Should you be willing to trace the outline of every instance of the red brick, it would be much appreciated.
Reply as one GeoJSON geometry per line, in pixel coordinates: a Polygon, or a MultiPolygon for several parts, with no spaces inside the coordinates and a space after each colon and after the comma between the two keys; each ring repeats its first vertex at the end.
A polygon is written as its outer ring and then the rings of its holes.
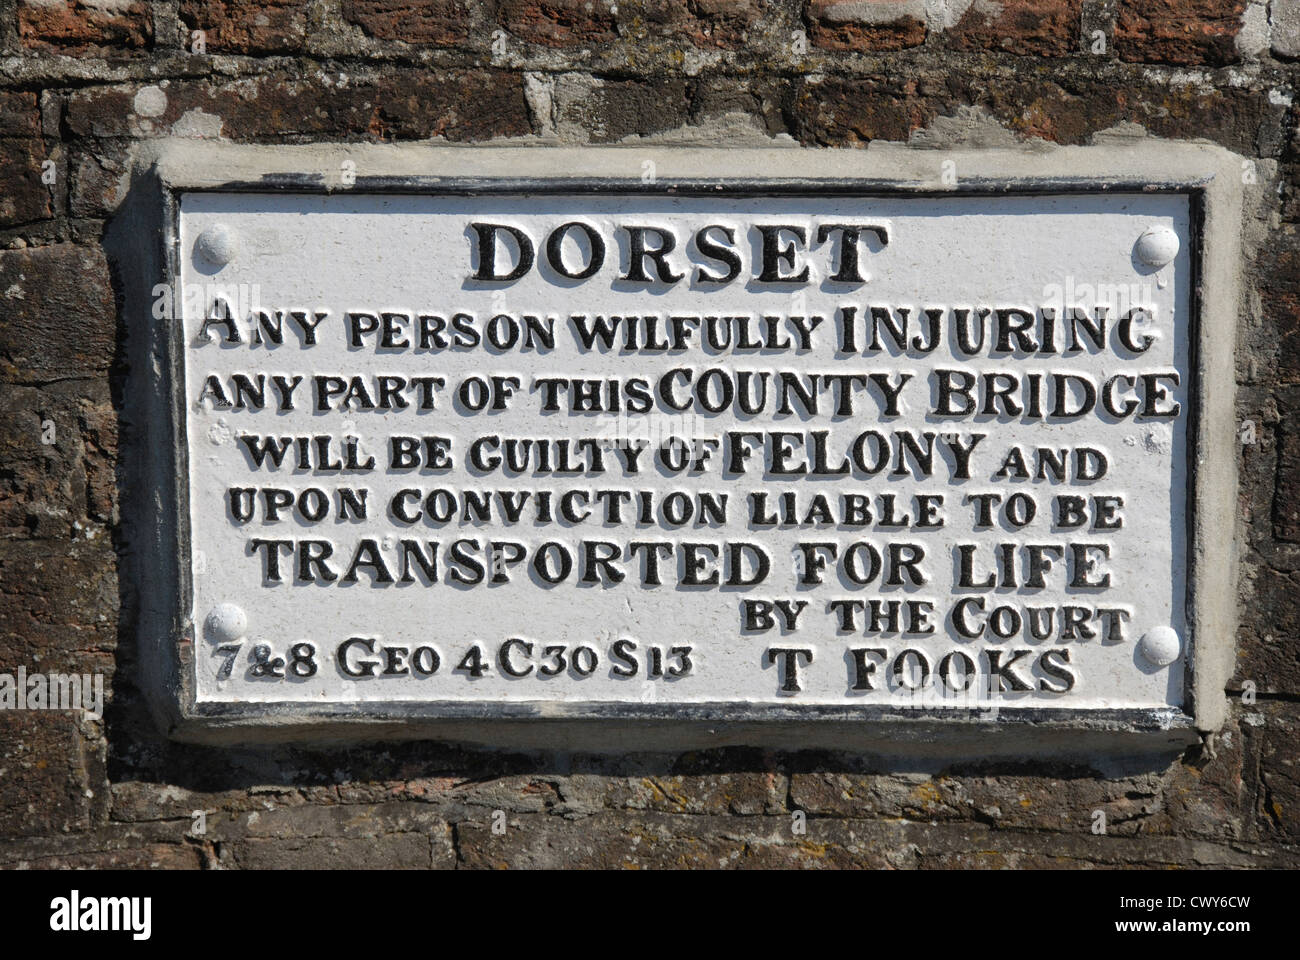
{"type": "Polygon", "coordinates": [[[139,49],[150,46],[153,38],[152,14],[148,3],[136,0],[19,0],[18,13],[19,36],[26,48],[64,53],[103,53],[115,48],[139,49]]]}
{"type": "Polygon", "coordinates": [[[0,91],[0,138],[35,138],[40,136],[40,121],[38,101],[35,93],[23,91],[0,91]]]}
{"type": "Polygon", "coordinates": [[[346,20],[361,27],[367,35],[380,39],[400,41],[413,44],[450,45],[464,40],[468,34],[468,12],[461,0],[343,0],[343,15],[346,20]]]}
{"type": "Polygon", "coordinates": [[[1004,0],[1000,2],[979,0],[971,5],[958,23],[944,33],[949,43],[959,49],[975,51],[990,50],[1018,55],[1065,56],[1078,50],[1081,26],[1082,0],[1004,0]]]}
{"type": "MultiPolygon", "coordinates": [[[[203,30],[206,51],[249,54],[293,52],[301,48],[306,32],[307,0],[182,0],[178,13],[189,34],[196,30],[203,30]]],[[[186,36],[186,48],[193,49],[192,36],[186,36]]]]}
{"type": "Polygon", "coordinates": [[[497,21],[518,39],[559,48],[612,41],[616,36],[616,18],[606,0],[505,0],[498,6],[497,21]]]}
{"type": "Polygon", "coordinates": [[[1133,62],[1222,65],[1238,60],[1234,40],[1241,27],[1241,18],[1246,6],[1245,0],[1124,0],[1117,14],[1114,43],[1120,59],[1133,62]]]}
{"type": "Polygon", "coordinates": [[[906,141],[913,131],[929,126],[936,116],[954,114],[958,104],[980,107],[1016,133],[1069,145],[1085,144],[1095,133],[1125,121],[1143,125],[1153,135],[1170,138],[1204,137],[1245,155],[1252,152],[1262,124],[1269,121],[1273,110],[1263,92],[1225,86],[1209,90],[1193,84],[1171,86],[1163,83],[1131,81],[1117,86],[1110,80],[1073,78],[1068,88],[1045,78],[1017,79],[999,75],[984,77],[955,73],[940,81],[878,73],[851,79],[832,77],[801,82],[792,113],[801,142],[835,146],[881,139],[906,141]]]}
{"type": "Polygon", "coordinates": [[[474,141],[529,134],[532,130],[521,79],[518,75],[494,71],[470,71],[458,73],[420,74],[385,78],[379,85],[376,100],[378,107],[374,130],[382,139],[423,139],[440,136],[455,141],[474,141]]]}
{"type": "Polygon", "coordinates": [[[619,4],[625,22],[643,25],[645,34],[684,40],[700,48],[735,49],[744,46],[748,33],[760,19],[762,11],[758,0],[646,0],[641,4],[619,4]]]}
{"type": "Polygon", "coordinates": [[[875,140],[906,141],[913,131],[928,126],[937,114],[937,107],[928,97],[919,96],[915,81],[876,76],[851,79],[829,78],[824,81],[807,83],[797,94],[795,108],[802,124],[801,139],[827,145],[847,145],[875,140]]]}
{"type": "Polygon", "coordinates": [[[804,17],[813,45],[824,49],[840,51],[893,51],[921,45],[925,41],[927,32],[924,3],[919,0],[808,0],[804,7],[804,17]]]}

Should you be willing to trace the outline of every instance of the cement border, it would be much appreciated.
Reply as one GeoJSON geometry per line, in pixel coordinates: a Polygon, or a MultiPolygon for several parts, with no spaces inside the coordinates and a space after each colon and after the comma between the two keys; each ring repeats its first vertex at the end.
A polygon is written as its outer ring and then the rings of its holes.
{"type": "Polygon", "coordinates": [[[141,145],[127,201],[106,235],[106,244],[128,268],[121,275],[131,374],[124,414],[137,425],[121,477],[128,552],[124,570],[139,598],[136,627],[143,685],[158,723],[175,739],[222,743],[421,737],[497,745],[577,747],[615,751],[734,743],[902,751],[984,743],[990,753],[1059,755],[1077,748],[1170,751],[1222,726],[1228,709],[1224,688],[1233,671],[1236,620],[1237,464],[1234,397],[1243,195],[1242,158],[1211,144],[1112,136],[1092,146],[979,149],[924,149],[877,143],[865,150],[657,145],[649,142],[607,147],[557,147],[526,140],[471,146],[433,144],[260,146],[173,139],[141,145]],[[296,704],[200,705],[194,701],[193,624],[186,621],[189,570],[183,489],[185,446],[176,380],[179,326],[151,319],[152,289],[176,274],[176,193],[186,190],[281,192],[507,192],[538,188],[618,190],[624,192],[844,192],[910,195],[1014,194],[1143,191],[1186,193],[1194,213],[1195,393],[1188,534],[1189,714],[1177,710],[1117,711],[999,710],[996,725],[914,717],[895,709],[699,706],[667,718],[654,708],[594,709],[595,705],[520,704],[507,711],[491,705],[381,704],[311,708],[296,704]],[[355,163],[355,184],[337,183],[344,161],[355,163]],[[959,176],[953,185],[941,181],[942,162],[952,161],[959,176]],[[653,183],[642,183],[644,161],[654,163],[653,183]]]}

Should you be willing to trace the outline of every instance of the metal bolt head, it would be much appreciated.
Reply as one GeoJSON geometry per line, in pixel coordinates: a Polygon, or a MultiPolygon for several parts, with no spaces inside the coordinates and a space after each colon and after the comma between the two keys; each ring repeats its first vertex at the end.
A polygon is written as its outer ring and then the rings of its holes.
{"type": "Polygon", "coordinates": [[[206,620],[206,627],[218,642],[232,642],[244,637],[247,630],[247,617],[243,609],[237,605],[229,603],[216,605],[209,613],[206,620]]]}
{"type": "Polygon", "coordinates": [[[1167,227],[1151,227],[1139,236],[1135,246],[1135,255],[1140,262],[1157,269],[1165,266],[1177,256],[1180,248],[1180,242],[1176,233],[1167,227]]]}
{"type": "Polygon", "coordinates": [[[220,266],[226,265],[239,254],[239,237],[236,231],[225,224],[219,223],[211,226],[202,232],[197,239],[195,246],[198,254],[211,263],[220,266]]]}
{"type": "Polygon", "coordinates": [[[1176,631],[1168,626],[1157,626],[1147,631],[1142,637],[1139,643],[1139,648],[1144,658],[1153,665],[1163,667],[1174,663],[1181,655],[1181,641],[1176,631]]]}

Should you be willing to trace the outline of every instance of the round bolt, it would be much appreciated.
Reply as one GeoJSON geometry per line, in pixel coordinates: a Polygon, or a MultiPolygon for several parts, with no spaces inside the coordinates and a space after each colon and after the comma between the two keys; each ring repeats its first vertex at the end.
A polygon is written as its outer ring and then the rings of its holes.
{"type": "Polygon", "coordinates": [[[219,266],[224,266],[233,260],[239,252],[239,236],[230,226],[218,223],[204,230],[197,239],[196,244],[197,252],[208,261],[219,266]]]}
{"type": "Polygon", "coordinates": [[[1151,267],[1159,269],[1172,261],[1179,252],[1180,242],[1176,232],[1166,227],[1152,227],[1140,235],[1135,246],[1135,253],[1139,261],[1151,267]]]}
{"type": "Polygon", "coordinates": [[[1159,626],[1147,631],[1140,640],[1140,651],[1147,661],[1156,666],[1168,666],[1176,661],[1181,653],[1181,641],[1175,630],[1168,626],[1159,626]]]}
{"type": "Polygon", "coordinates": [[[209,612],[206,622],[207,628],[219,642],[232,642],[244,638],[247,628],[247,617],[243,609],[237,605],[229,603],[224,603],[216,606],[209,612]]]}

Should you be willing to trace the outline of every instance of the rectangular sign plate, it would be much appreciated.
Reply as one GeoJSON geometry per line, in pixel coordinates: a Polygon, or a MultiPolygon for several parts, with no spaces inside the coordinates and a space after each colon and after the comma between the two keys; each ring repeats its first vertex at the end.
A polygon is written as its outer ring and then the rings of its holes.
{"type": "Polygon", "coordinates": [[[491,194],[186,192],[179,196],[181,355],[196,704],[389,704],[529,710],[744,708],[753,716],[793,704],[858,708],[1099,710],[1185,708],[1189,422],[1194,413],[1191,207],[1186,193],[874,196],[830,190],[657,193],[599,188],[491,194]]]}

